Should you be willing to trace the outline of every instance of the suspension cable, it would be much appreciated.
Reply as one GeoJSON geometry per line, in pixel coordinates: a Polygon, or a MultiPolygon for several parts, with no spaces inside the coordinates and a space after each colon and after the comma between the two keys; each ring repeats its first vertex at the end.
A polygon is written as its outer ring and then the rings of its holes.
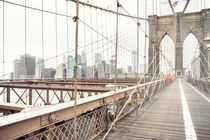
{"type": "Polygon", "coordinates": [[[24,76],[27,75],[27,71],[26,66],[27,62],[25,61],[27,61],[26,57],[27,49],[27,7],[26,9],[27,4],[27,0],[25,0],[25,10],[24,15],[25,13],[24,18],[25,16],[24,22],[25,20],[25,24],[24,28],[25,26],[24,32],[25,30],[25,35],[24,33],[25,37],[24,40],[25,38],[25,43],[24,41],[25,45],[25,54],[24,58],[25,56],[24,61],[24,76]]]}
{"type": "MultiPolygon", "coordinates": [[[[68,19],[69,12],[69,8],[68,1],[66,1],[66,16],[67,14],[66,21],[66,26],[67,32],[66,31],[67,42],[66,46],[67,44],[67,52],[69,52],[69,19],[68,21],[69,17],[68,19]]],[[[69,53],[67,56],[68,58],[69,53]]],[[[85,43],[84,47],[86,45],[85,43]]]]}
{"type": "MultiPolygon", "coordinates": [[[[79,4],[81,4],[87,6],[91,8],[93,8],[101,10],[115,14],[118,14],[116,13],[118,12],[113,11],[110,9],[111,10],[104,8],[100,7],[87,3],[80,1],[79,0],[79,4]]],[[[120,13],[118,13],[119,15],[127,17],[129,17],[137,19],[137,18],[141,20],[147,20],[149,19],[141,18],[139,16],[139,18],[135,16],[128,15],[120,13]]],[[[70,0],[68,1],[76,2],[76,0],[70,0]]]]}
{"type": "Polygon", "coordinates": [[[57,32],[58,32],[57,27],[58,29],[57,24],[57,0],[55,0],[55,14],[56,12],[55,17],[55,41],[56,45],[55,43],[56,47],[55,45],[56,49],[56,69],[58,66],[58,57],[57,59],[58,51],[58,42],[57,35],[58,37],[57,32]]]}
{"type": "MultiPolygon", "coordinates": [[[[113,122],[111,124],[108,130],[104,136],[102,140],[106,140],[105,139],[111,130],[113,126],[114,124],[115,126],[116,120],[117,122],[119,118],[125,108],[131,99],[131,98],[135,92],[136,90],[139,86],[139,85],[143,79],[143,78],[141,78],[138,83],[135,87],[135,88],[129,96],[129,97],[125,103],[120,111],[113,122]]],[[[149,65],[148,68],[150,67],[154,60],[154,57],[153,59],[149,65]]],[[[158,52],[154,55],[156,56],[158,53],[158,52]]],[[[146,73],[144,73],[144,77],[145,77],[146,73]]]]}
{"type": "Polygon", "coordinates": [[[3,0],[3,2],[2,16],[2,19],[3,17],[2,23],[3,21],[2,26],[3,24],[2,28],[3,32],[1,33],[3,33],[2,37],[4,38],[2,38],[3,42],[2,40],[3,45],[2,43],[3,47],[3,52],[2,50],[3,56],[3,78],[4,80],[5,72],[5,4],[3,0]]]}
{"type": "Polygon", "coordinates": [[[41,78],[45,78],[44,65],[44,11],[43,13],[44,5],[43,0],[42,1],[42,22],[41,20],[42,28],[42,67],[41,74],[41,78]]]}

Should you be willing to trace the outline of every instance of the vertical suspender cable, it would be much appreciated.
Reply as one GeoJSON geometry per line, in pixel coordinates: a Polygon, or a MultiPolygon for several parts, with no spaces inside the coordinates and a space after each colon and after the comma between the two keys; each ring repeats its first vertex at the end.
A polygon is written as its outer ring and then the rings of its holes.
{"type": "Polygon", "coordinates": [[[78,21],[79,17],[79,0],[77,0],[76,5],[76,17],[75,15],[74,20],[76,23],[76,28],[75,43],[75,64],[74,79],[74,140],[78,139],[77,138],[77,128],[76,130],[77,124],[77,115],[76,111],[77,107],[77,75],[78,59],[78,33],[79,29],[78,31],[79,25],[78,21]]]}
{"type": "MultiPolygon", "coordinates": [[[[93,70],[94,63],[93,58],[93,31],[91,29],[91,45],[92,59],[92,70],[93,70]]],[[[90,25],[92,29],[92,8],[90,6],[90,25]]],[[[94,75],[92,71],[92,79],[93,77],[94,79],[94,75]]]]}
{"type": "Polygon", "coordinates": [[[56,49],[56,67],[58,67],[58,47],[57,34],[57,0],[55,0],[55,35],[56,49]]]}
{"type": "MultiPolygon", "coordinates": [[[[108,38],[108,27],[107,29],[108,24],[107,19],[107,12],[105,12],[106,16],[106,38],[108,38]]],[[[108,50],[108,39],[107,39],[106,43],[107,51],[107,58],[109,53],[108,50]]],[[[107,64],[108,62],[108,57],[107,59],[107,64]]]]}
{"type": "MultiPolygon", "coordinates": [[[[101,28],[102,32],[101,30],[102,34],[104,34],[103,31],[103,20],[102,9],[101,11],[101,28]]],[[[105,57],[104,52],[105,48],[104,50],[104,43],[103,38],[102,36],[102,41],[103,53],[103,57],[102,57],[104,61],[104,55],[105,57]]]]}
{"type": "MultiPolygon", "coordinates": [[[[86,45],[86,26],[84,23],[84,43],[85,49],[84,53],[85,51],[85,55],[87,54],[86,50],[87,52],[86,45]]],[[[83,12],[84,22],[86,22],[86,16],[85,13],[86,15],[85,5],[83,5],[83,12]]],[[[87,77],[86,70],[86,68],[84,70],[82,75],[86,77],[87,77]]],[[[86,67],[86,63],[87,63],[86,59],[86,55],[84,59],[84,57],[83,55],[83,60],[84,62],[82,63],[85,63],[85,67],[86,67]]]]}
{"type": "Polygon", "coordinates": [[[152,0],[152,15],[154,15],[154,0],[152,0]]]}
{"type": "MultiPolygon", "coordinates": [[[[112,18],[111,14],[112,16],[111,12],[109,18],[110,16],[110,26],[109,24],[110,28],[110,40],[112,40],[112,18]]],[[[111,54],[110,60],[111,60],[112,54],[112,46],[111,49],[109,50],[111,50],[110,54],[111,54]]],[[[111,9],[111,8],[110,7],[110,9],[111,9]]],[[[110,64],[111,64],[111,63],[110,62],[110,64]]],[[[111,74],[111,71],[110,72],[111,74]]]]}
{"type": "Polygon", "coordinates": [[[138,16],[137,21],[137,82],[138,84],[139,72],[139,25],[140,27],[139,18],[139,0],[137,0],[137,18],[138,16]]]}
{"type": "MultiPolygon", "coordinates": [[[[97,8],[96,10],[96,14],[95,12],[96,16],[96,30],[98,31],[98,19],[97,8]]],[[[99,53],[99,47],[98,49],[99,44],[98,40],[99,42],[98,37],[98,32],[97,34],[97,53],[99,53]]]]}
{"type": "Polygon", "coordinates": [[[2,20],[3,24],[2,28],[3,26],[2,30],[3,28],[3,78],[4,80],[5,70],[5,8],[4,10],[5,6],[4,0],[3,1],[3,16],[2,14],[3,18],[3,22],[2,20]]]}
{"type": "MultiPolygon", "coordinates": [[[[5,51],[5,47],[4,49],[5,45],[5,16],[4,18],[5,14],[5,10],[4,7],[5,9],[5,4],[3,0],[3,27],[2,25],[3,29],[3,79],[5,74],[4,71],[5,73],[5,53],[4,55],[5,51]]],[[[5,94],[4,92],[3,97],[3,101],[5,102],[6,101],[5,94]]]]}
{"type": "MultiPolygon", "coordinates": [[[[85,46],[85,54],[86,54],[86,25],[84,24],[84,46],[85,46]]],[[[85,12],[85,5],[83,5],[83,17],[84,17],[84,22],[86,22],[86,16],[85,16],[86,12],[85,12]]],[[[86,61],[86,60],[85,60],[86,61]]],[[[86,62],[85,63],[86,63],[86,62]]]]}
{"type": "Polygon", "coordinates": [[[26,0],[25,1],[25,52],[24,65],[24,71],[25,77],[27,75],[26,64],[27,64],[26,60],[28,59],[26,59],[27,47],[27,10],[26,6],[27,6],[26,0]]]}
{"type": "Polygon", "coordinates": [[[118,16],[120,4],[118,0],[117,1],[117,7],[116,22],[116,39],[115,54],[115,78],[114,83],[115,83],[114,98],[114,110],[116,114],[116,106],[115,108],[116,104],[116,97],[117,83],[118,72],[117,69],[117,61],[118,63],[117,59],[118,55],[117,56],[118,52],[118,16]]]}
{"type": "Polygon", "coordinates": [[[43,13],[44,5],[43,0],[42,1],[42,65],[41,78],[45,78],[44,75],[45,77],[44,68],[44,11],[43,13]]]}
{"type": "MultiPolygon", "coordinates": [[[[67,59],[66,57],[67,61],[65,59],[66,64],[65,64],[68,68],[66,69],[70,70],[69,65],[69,58],[68,60],[69,54],[69,27],[68,14],[68,1],[66,1],[66,16],[67,14],[66,21],[66,31],[67,29],[66,34],[66,40],[67,38],[66,43],[67,47],[66,45],[67,49],[67,59]]],[[[65,78],[69,78],[67,75],[67,73],[65,77],[65,78]]],[[[68,70],[67,72],[69,72],[68,70]]]]}
{"type": "Polygon", "coordinates": [[[68,53],[67,54],[67,58],[69,54],[69,27],[68,14],[68,1],[66,1],[66,16],[67,14],[66,21],[66,25],[67,33],[66,31],[67,43],[66,41],[67,45],[66,43],[67,47],[67,51],[68,53]]]}
{"type": "MultiPolygon", "coordinates": [[[[146,36],[147,32],[147,22],[145,19],[145,42],[144,55],[144,73],[146,73],[146,55],[147,41],[147,34],[146,36]]],[[[145,0],[145,18],[147,18],[147,0],[145,0]]],[[[146,78],[144,75],[144,83],[146,83],[146,78]]],[[[146,92],[146,86],[144,91],[146,92]]]]}

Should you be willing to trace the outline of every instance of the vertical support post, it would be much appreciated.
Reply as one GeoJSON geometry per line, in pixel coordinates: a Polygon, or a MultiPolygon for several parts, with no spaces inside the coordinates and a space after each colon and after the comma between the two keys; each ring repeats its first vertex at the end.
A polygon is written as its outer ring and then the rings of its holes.
{"type": "Polygon", "coordinates": [[[78,18],[79,14],[79,0],[77,0],[76,3],[76,17],[75,15],[74,20],[76,23],[76,28],[75,43],[75,64],[74,79],[74,140],[78,139],[77,138],[77,129],[76,131],[77,123],[77,117],[76,119],[77,115],[76,111],[77,107],[77,73],[78,57],[78,34],[79,22],[78,24],[79,16],[78,18]]]}
{"type": "Polygon", "coordinates": [[[32,105],[32,89],[30,87],[29,92],[29,105],[32,105]]]}
{"type": "Polygon", "coordinates": [[[10,89],[11,88],[7,87],[7,103],[10,103],[10,89]]]}
{"type": "Polygon", "coordinates": [[[115,108],[116,104],[116,97],[117,83],[118,72],[117,69],[117,64],[118,60],[117,62],[117,56],[118,42],[118,15],[120,4],[118,0],[117,1],[117,7],[116,22],[116,39],[115,54],[115,80],[114,81],[115,85],[114,96],[114,111],[116,114],[116,106],[115,108]]]}
{"type": "Polygon", "coordinates": [[[154,60],[152,64],[153,65],[152,68],[152,73],[154,76],[155,70],[155,61],[154,56],[155,58],[155,52],[154,43],[152,44],[153,52],[153,58],[154,60]]]}
{"type": "Polygon", "coordinates": [[[50,104],[49,99],[49,90],[47,88],[46,93],[46,105],[49,105],[50,104]]]}
{"type": "Polygon", "coordinates": [[[60,103],[64,102],[63,95],[63,91],[61,89],[60,94],[60,98],[59,103],[60,103]]]}

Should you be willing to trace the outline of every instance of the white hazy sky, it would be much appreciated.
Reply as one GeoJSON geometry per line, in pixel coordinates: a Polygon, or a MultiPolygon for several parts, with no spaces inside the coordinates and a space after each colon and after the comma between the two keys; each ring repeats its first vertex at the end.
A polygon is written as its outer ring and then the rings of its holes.
{"type": "MultiPolygon", "coordinates": [[[[43,32],[44,38],[44,51],[42,51],[42,13],[39,11],[27,9],[26,24],[27,41],[26,46],[26,52],[38,58],[44,56],[45,60],[56,56],[55,14],[44,13],[43,21],[44,28],[43,32]]],[[[13,60],[20,57],[20,55],[25,53],[25,8],[7,3],[5,3],[5,17],[4,21],[5,25],[4,29],[5,31],[5,43],[4,47],[5,61],[5,75],[13,71],[13,60]]],[[[102,53],[103,59],[109,61],[114,53],[115,46],[112,42],[108,41],[94,31],[92,31],[86,26],[80,22],[79,25],[79,54],[81,54],[83,50],[87,53],[87,62],[90,66],[94,61],[94,53],[102,53]],[[97,42],[98,39],[98,43],[84,47],[83,46],[91,43],[92,42],[97,42]],[[92,34],[92,41],[91,38],[91,32],[92,34]]],[[[119,67],[127,69],[127,65],[131,65],[131,51],[136,48],[136,24],[129,18],[123,17],[119,17],[119,44],[122,48],[119,48],[119,67]]],[[[86,7],[84,8],[81,4],[80,9],[80,14],[79,18],[83,21],[85,21],[87,25],[91,25],[90,19],[92,18],[92,27],[100,33],[107,37],[114,42],[115,38],[115,15],[97,10],[86,7]]],[[[70,17],[68,20],[68,32],[67,29],[67,17],[57,16],[57,55],[65,53],[69,50],[69,54],[73,55],[75,35],[75,24],[70,17]],[[67,46],[67,31],[69,36],[67,46]]],[[[147,14],[150,15],[154,14],[161,15],[167,15],[172,14],[168,4],[168,0],[147,0],[147,14]]],[[[2,0],[0,2],[0,79],[2,78],[3,72],[3,21],[3,3],[2,0]]],[[[210,0],[191,0],[188,8],[185,12],[192,12],[199,11],[201,9],[210,7],[210,0]]],[[[116,0],[85,0],[85,2],[93,3],[95,5],[101,6],[105,8],[116,10],[116,0]]],[[[136,15],[136,0],[119,0],[120,2],[131,15],[136,15]]],[[[66,0],[57,0],[57,13],[66,15],[66,0]]],[[[144,46],[145,46],[144,33],[140,30],[140,63],[143,64],[144,46]]],[[[64,54],[45,62],[46,67],[56,67],[56,59],[58,63],[62,63],[64,54]]],[[[44,4],[44,10],[55,12],[55,0],[43,0],[44,4]]],[[[41,9],[42,0],[26,0],[28,6],[41,9]]],[[[75,14],[75,3],[72,2],[68,2],[68,15],[73,17],[75,14]]],[[[191,61],[190,55],[196,52],[192,49],[191,53],[184,50],[184,66],[191,61]]],[[[140,17],[145,17],[145,0],[139,0],[140,4],[140,17]]],[[[175,7],[175,11],[178,12],[182,11],[187,0],[178,0],[179,2],[177,7],[175,7]]],[[[194,41],[193,46],[197,45],[196,40],[193,36],[189,36],[183,46],[187,46],[192,45],[192,38],[194,41]]],[[[25,0],[7,0],[7,1],[24,5],[25,0]]],[[[173,42],[166,37],[165,46],[173,46],[173,42]]],[[[145,27],[144,21],[140,21],[143,31],[145,27]]],[[[168,58],[174,60],[173,54],[168,58]]],[[[125,13],[121,8],[120,12],[125,13]]],[[[147,42],[147,49],[148,47],[148,40],[147,42]]]]}

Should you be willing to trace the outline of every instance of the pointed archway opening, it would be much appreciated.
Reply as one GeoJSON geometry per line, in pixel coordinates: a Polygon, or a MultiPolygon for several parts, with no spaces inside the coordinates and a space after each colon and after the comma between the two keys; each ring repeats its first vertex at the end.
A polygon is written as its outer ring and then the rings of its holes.
{"type": "Polygon", "coordinates": [[[191,33],[189,33],[187,37],[185,39],[183,43],[183,67],[184,75],[189,77],[196,78],[200,78],[201,74],[200,67],[201,63],[200,62],[200,46],[197,38],[191,33]]]}
{"type": "Polygon", "coordinates": [[[159,56],[159,71],[161,76],[165,76],[169,74],[173,75],[174,73],[175,75],[175,46],[173,41],[169,35],[167,33],[162,39],[160,43],[160,47],[159,48],[160,51],[159,56]]]}

